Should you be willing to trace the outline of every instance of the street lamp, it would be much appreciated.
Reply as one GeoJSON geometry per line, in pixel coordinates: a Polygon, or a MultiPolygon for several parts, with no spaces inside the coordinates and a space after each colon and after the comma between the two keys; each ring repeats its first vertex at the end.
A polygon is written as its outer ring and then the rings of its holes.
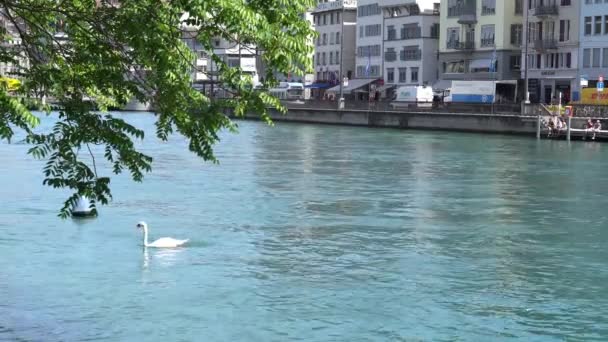
{"type": "Polygon", "coordinates": [[[340,90],[340,94],[338,108],[340,110],[344,109],[345,106],[343,94],[343,85],[344,81],[343,72],[343,58],[344,52],[343,54],[344,48],[343,50],[344,44],[344,22],[345,18],[344,14],[345,12],[344,8],[345,4],[344,5],[344,0],[342,0],[341,18],[340,47],[340,70],[339,74],[340,90]]]}
{"type": "Polygon", "coordinates": [[[527,0],[529,1],[524,1],[525,11],[525,25],[524,29],[525,35],[525,43],[523,63],[524,65],[525,82],[524,86],[525,92],[525,103],[528,104],[530,103],[529,95],[529,91],[528,86],[529,88],[528,71],[528,51],[529,31],[529,8],[530,4],[528,2],[532,0],[527,0]]]}

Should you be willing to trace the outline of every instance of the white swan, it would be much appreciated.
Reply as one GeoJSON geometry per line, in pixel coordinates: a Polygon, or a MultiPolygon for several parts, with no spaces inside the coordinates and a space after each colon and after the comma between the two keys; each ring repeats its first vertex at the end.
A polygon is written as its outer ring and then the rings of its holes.
{"type": "Polygon", "coordinates": [[[143,243],[145,247],[162,248],[172,248],[179,247],[183,245],[189,241],[189,239],[181,240],[176,239],[168,237],[165,237],[158,239],[151,243],[148,242],[148,228],[146,222],[140,222],[137,224],[137,228],[142,229],[144,234],[143,239],[143,243]]]}

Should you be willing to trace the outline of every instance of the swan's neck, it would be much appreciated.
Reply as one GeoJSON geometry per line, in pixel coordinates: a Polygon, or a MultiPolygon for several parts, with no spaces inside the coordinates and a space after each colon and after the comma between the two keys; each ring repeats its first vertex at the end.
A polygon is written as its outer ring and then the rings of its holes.
{"type": "Polygon", "coordinates": [[[148,246],[149,245],[148,240],[148,229],[149,228],[145,227],[143,229],[144,234],[143,237],[143,242],[144,246],[148,246]]]}

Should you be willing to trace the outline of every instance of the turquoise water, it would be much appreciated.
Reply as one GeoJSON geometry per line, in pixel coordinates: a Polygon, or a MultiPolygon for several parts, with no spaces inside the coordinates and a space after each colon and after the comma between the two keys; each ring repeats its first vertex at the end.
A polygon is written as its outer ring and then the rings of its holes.
{"type": "MultiPolygon", "coordinates": [[[[59,220],[56,215],[65,193],[40,186],[42,162],[24,156],[28,146],[1,144],[0,213],[0,340],[17,341],[439,341],[608,341],[608,182],[604,181],[608,163],[608,145],[537,140],[518,137],[286,124],[269,127],[257,122],[241,122],[239,135],[225,134],[217,149],[220,165],[205,164],[186,151],[186,142],[176,138],[165,144],[146,139],[141,148],[155,157],[155,168],[142,184],[131,183],[126,175],[113,179],[114,203],[101,209],[100,218],[87,221],[59,220]],[[179,250],[143,250],[136,221],[147,220],[153,237],[191,238],[191,245],[179,250]]],[[[153,116],[138,114],[125,117],[152,132],[153,116]]]]}

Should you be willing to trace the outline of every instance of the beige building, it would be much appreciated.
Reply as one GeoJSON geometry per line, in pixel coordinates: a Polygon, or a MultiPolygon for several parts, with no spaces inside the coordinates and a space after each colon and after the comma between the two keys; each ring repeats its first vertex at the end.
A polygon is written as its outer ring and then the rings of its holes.
{"type": "MultiPolygon", "coordinates": [[[[451,80],[492,80],[516,82],[520,79],[521,63],[521,50],[523,39],[523,0],[441,0],[439,54],[439,61],[440,81],[436,88],[447,88],[451,80]]],[[[514,94],[502,94],[508,98],[513,98],[514,94]]]]}

